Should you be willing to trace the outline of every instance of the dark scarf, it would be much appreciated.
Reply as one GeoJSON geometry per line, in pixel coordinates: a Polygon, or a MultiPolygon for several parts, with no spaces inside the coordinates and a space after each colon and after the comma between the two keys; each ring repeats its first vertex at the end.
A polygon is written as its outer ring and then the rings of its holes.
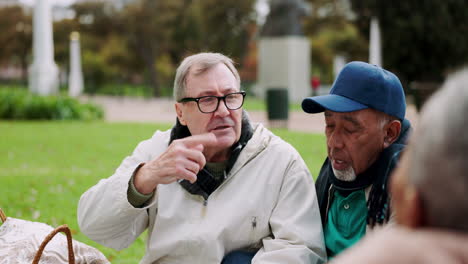
{"type": "MultiPolygon", "coordinates": [[[[179,181],[179,184],[190,193],[196,195],[201,195],[206,201],[210,194],[223,182],[224,178],[222,177],[218,180],[204,167],[197,175],[197,181],[193,184],[186,180],[179,181]]],[[[243,111],[242,116],[242,126],[240,139],[231,148],[231,153],[226,166],[226,176],[234,165],[242,150],[253,135],[253,129],[248,118],[247,112],[243,111]]],[[[182,125],[177,118],[176,123],[172,129],[169,144],[174,140],[192,136],[187,126],[182,125]]]]}
{"type": "Polygon", "coordinates": [[[405,119],[402,123],[402,129],[398,140],[390,146],[383,150],[376,161],[364,172],[358,175],[355,181],[349,182],[342,181],[336,178],[334,174],[328,157],[323,164],[316,182],[316,188],[323,226],[327,223],[327,210],[330,185],[336,191],[340,191],[346,195],[354,191],[364,189],[372,185],[367,204],[368,209],[367,222],[371,227],[377,224],[382,224],[388,221],[390,215],[390,211],[388,191],[388,180],[391,173],[398,161],[401,152],[406,145],[406,141],[411,129],[409,121],[405,119]]]}

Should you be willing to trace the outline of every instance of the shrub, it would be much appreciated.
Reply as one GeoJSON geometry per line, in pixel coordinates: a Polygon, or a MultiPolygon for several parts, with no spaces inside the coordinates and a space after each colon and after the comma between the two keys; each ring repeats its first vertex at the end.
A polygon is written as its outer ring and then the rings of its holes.
{"type": "Polygon", "coordinates": [[[103,110],[98,106],[86,103],[81,103],[76,99],[65,96],[41,96],[30,93],[27,90],[19,89],[4,88],[0,90],[0,119],[21,120],[94,120],[103,118],[103,110]]]}

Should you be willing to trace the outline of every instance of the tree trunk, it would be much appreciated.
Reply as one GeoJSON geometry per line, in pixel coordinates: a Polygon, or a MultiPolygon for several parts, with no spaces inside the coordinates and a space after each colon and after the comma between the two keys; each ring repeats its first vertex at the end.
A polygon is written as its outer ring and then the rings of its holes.
{"type": "Polygon", "coordinates": [[[157,70],[156,72],[155,66],[154,57],[152,57],[148,56],[145,60],[146,67],[149,75],[149,86],[152,87],[153,95],[155,97],[160,97],[161,95],[161,88],[159,84],[158,75],[157,70]]]}
{"type": "Polygon", "coordinates": [[[22,58],[20,59],[21,63],[21,82],[27,85],[28,79],[28,67],[26,55],[20,57],[22,58]]]}
{"type": "Polygon", "coordinates": [[[143,59],[148,77],[148,84],[152,89],[153,93],[152,93],[154,97],[161,97],[161,91],[159,83],[158,76],[157,72],[155,68],[155,51],[156,47],[148,43],[144,43],[143,38],[138,38],[138,35],[136,39],[140,39],[142,41],[137,41],[134,43],[136,46],[141,59],[143,59]]]}

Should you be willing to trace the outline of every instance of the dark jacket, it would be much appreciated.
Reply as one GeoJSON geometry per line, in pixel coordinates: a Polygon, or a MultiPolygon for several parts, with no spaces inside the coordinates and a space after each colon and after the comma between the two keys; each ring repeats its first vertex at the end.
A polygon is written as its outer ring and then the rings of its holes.
{"type": "Polygon", "coordinates": [[[397,141],[382,151],[377,160],[364,172],[358,175],[355,181],[349,183],[337,180],[334,175],[328,158],[325,160],[315,184],[322,221],[323,227],[327,222],[327,213],[329,194],[330,188],[346,191],[353,191],[363,189],[371,185],[372,187],[367,204],[368,210],[367,223],[372,226],[377,223],[381,224],[389,220],[390,210],[388,192],[388,180],[391,173],[398,161],[401,152],[405,146],[411,130],[411,124],[406,118],[402,123],[402,127],[400,135],[397,141]]]}

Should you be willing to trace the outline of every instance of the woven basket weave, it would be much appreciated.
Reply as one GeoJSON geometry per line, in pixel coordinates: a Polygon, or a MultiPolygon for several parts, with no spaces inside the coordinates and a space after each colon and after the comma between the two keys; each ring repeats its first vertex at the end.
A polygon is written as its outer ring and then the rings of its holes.
{"type": "Polygon", "coordinates": [[[62,225],[56,228],[53,228],[43,223],[33,222],[7,217],[0,207],[0,219],[3,224],[0,227],[0,264],[8,263],[29,264],[105,264],[110,263],[101,252],[94,248],[72,239],[71,231],[67,225],[62,225]],[[65,235],[60,234],[62,231],[65,235]]]}

